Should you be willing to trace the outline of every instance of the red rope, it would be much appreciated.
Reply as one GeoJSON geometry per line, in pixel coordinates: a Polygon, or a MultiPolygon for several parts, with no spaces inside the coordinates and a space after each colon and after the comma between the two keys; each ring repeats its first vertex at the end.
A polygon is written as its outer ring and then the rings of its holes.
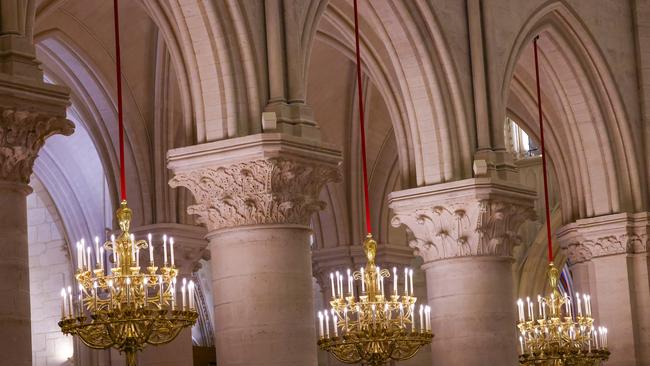
{"type": "Polygon", "coordinates": [[[549,262],[553,262],[553,252],[551,232],[550,210],[549,203],[547,163],[546,160],[545,146],[541,97],[539,72],[538,53],[538,48],[537,43],[539,36],[534,37],[534,56],[535,62],[536,84],[538,103],[538,112],[540,131],[540,137],[543,171],[546,218],[547,237],[548,249],[548,258],[549,262]]]}
{"type": "Polygon", "coordinates": [[[361,148],[362,162],[363,182],[364,194],[365,212],[366,228],[368,234],[372,232],[370,213],[369,191],[368,182],[366,151],[365,126],[364,123],[364,113],[363,98],[362,83],[361,66],[359,32],[357,0],[354,0],[354,14],[355,34],[356,56],[356,63],[358,95],[359,113],[361,148]]]}
{"type": "Polygon", "coordinates": [[[121,65],[120,43],[119,28],[118,0],[114,0],[114,23],[115,41],[116,63],[116,69],[117,91],[119,138],[120,168],[120,186],[121,200],[125,201],[127,197],[126,192],[125,169],[124,138],[123,110],[122,103],[121,65]]]}

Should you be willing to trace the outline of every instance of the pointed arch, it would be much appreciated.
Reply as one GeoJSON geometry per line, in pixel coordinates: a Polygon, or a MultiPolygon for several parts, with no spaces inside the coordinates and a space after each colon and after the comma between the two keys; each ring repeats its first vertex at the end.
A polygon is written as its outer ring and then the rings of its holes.
{"type": "MultiPolygon", "coordinates": [[[[543,95],[544,109],[555,108],[557,115],[556,119],[548,119],[549,130],[556,130],[555,137],[550,141],[549,156],[558,166],[567,166],[574,174],[569,180],[571,186],[582,185],[585,189],[581,192],[572,191],[570,213],[563,206],[563,219],[568,222],[580,218],[624,211],[639,211],[646,207],[645,179],[640,173],[639,149],[641,136],[633,134],[634,126],[627,116],[619,91],[608,66],[597,44],[576,14],[563,1],[553,1],[542,6],[529,17],[522,27],[510,51],[501,87],[502,113],[504,117],[506,109],[511,101],[513,88],[525,89],[527,95],[534,95],[534,79],[529,67],[521,64],[522,57],[529,50],[534,37],[540,33],[540,53],[542,57],[542,78],[546,78],[547,87],[552,88],[557,98],[550,94],[543,95]],[[561,154],[562,149],[575,148],[575,154],[561,154]],[[517,77],[524,83],[512,83],[517,77]]],[[[540,136],[535,120],[524,121],[534,137],[540,136]]],[[[495,123],[493,127],[501,129],[502,125],[495,123]]]]}

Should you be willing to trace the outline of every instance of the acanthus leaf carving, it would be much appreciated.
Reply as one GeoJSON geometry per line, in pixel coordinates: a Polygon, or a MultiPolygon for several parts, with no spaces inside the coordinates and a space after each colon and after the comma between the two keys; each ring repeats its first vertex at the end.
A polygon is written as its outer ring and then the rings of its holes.
{"type": "Polygon", "coordinates": [[[319,199],[320,191],[326,183],[340,181],[339,169],[323,164],[310,164],[282,158],[270,158],[238,163],[225,167],[200,169],[176,174],[170,181],[170,186],[174,188],[182,186],[190,190],[194,196],[197,204],[188,207],[188,214],[197,215],[199,223],[206,225],[209,230],[214,230],[245,225],[283,223],[307,225],[312,213],[324,209],[325,203],[319,199]]]}
{"type": "Polygon", "coordinates": [[[535,219],[535,214],[532,207],[494,200],[481,200],[479,201],[452,203],[406,212],[396,213],[391,222],[394,227],[406,226],[410,246],[427,262],[442,259],[466,256],[511,256],[512,248],[522,242],[518,232],[519,227],[527,220],[535,219]]]}
{"type": "Polygon", "coordinates": [[[74,124],[64,117],[50,115],[45,113],[4,108],[0,108],[0,179],[28,184],[32,171],[34,162],[48,137],[56,134],[71,135],[74,131],[74,124]]]}

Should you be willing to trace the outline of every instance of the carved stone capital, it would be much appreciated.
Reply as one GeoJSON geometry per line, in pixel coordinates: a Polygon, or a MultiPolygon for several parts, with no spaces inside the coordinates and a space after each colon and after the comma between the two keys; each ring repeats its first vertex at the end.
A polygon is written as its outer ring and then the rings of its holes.
{"type": "Polygon", "coordinates": [[[575,264],[588,261],[594,258],[611,255],[643,253],[647,252],[649,218],[647,212],[632,214],[624,213],[579,220],[558,230],[557,237],[562,249],[566,251],[571,264],[575,264]]]}
{"type": "Polygon", "coordinates": [[[31,175],[34,162],[47,137],[57,134],[69,135],[74,132],[74,124],[64,117],[44,113],[0,107],[0,180],[28,183],[31,175]]]}
{"type": "MultiPolygon", "coordinates": [[[[292,146],[297,149],[283,150],[283,146],[290,142],[295,144],[297,139],[278,134],[260,137],[251,136],[241,139],[251,144],[237,145],[238,150],[226,149],[223,142],[219,142],[218,149],[212,149],[213,156],[206,162],[202,155],[201,162],[197,165],[193,156],[184,160],[193,168],[186,170],[178,168],[180,158],[170,165],[176,174],[170,181],[170,187],[185,187],[193,193],[196,203],[188,208],[188,213],[198,215],[200,224],[205,224],[210,231],[247,225],[272,224],[292,224],[307,225],[313,213],[324,208],[325,203],[319,199],[320,192],[326,183],[340,181],[339,160],[338,155],[322,157],[322,150],[315,154],[308,154],[314,151],[314,145],[308,144],[310,149],[306,151],[305,146],[292,146]]],[[[228,141],[228,148],[234,141],[228,141]]]]}
{"type": "Polygon", "coordinates": [[[425,262],[464,256],[511,256],[513,247],[522,243],[518,231],[524,221],[535,219],[534,205],[535,193],[519,185],[507,184],[487,178],[478,178],[390,193],[389,204],[393,210],[394,216],[391,223],[395,227],[405,226],[411,247],[415,249],[415,254],[423,257],[425,262]]]}

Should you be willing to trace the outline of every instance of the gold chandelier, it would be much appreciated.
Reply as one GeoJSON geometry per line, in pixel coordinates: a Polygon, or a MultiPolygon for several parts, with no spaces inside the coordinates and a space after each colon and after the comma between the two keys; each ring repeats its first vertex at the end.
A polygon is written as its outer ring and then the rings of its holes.
{"type": "Polygon", "coordinates": [[[412,358],[421,347],[431,343],[433,336],[431,330],[430,307],[421,305],[416,307],[417,298],[413,296],[413,271],[408,269],[404,270],[404,291],[399,295],[397,268],[393,268],[392,288],[389,295],[385,288],[385,280],[391,277],[390,271],[376,266],[375,261],[377,243],[369,233],[363,245],[368,262],[365,267],[353,273],[348,270],[347,279],[347,292],[344,294],[344,276],[339,272],[330,275],[332,290],[331,309],[319,312],[319,347],[332,354],[340,361],[346,363],[360,363],[372,366],[382,365],[391,360],[400,361],[412,358]],[[354,281],[360,281],[360,291],[357,298],[355,291],[354,281]]]}
{"type": "Polygon", "coordinates": [[[544,127],[542,111],[537,43],[539,36],[534,37],[534,55],[540,131],[540,143],[544,183],[544,191],[549,268],[547,273],[551,292],[547,297],[537,296],[538,311],[535,315],[535,303],[528,297],[525,303],[521,298],[517,302],[519,320],[517,324],[519,331],[519,365],[574,366],[587,366],[598,365],[609,358],[610,353],[607,347],[607,328],[601,327],[595,328],[591,308],[591,297],[584,293],[582,299],[578,293],[573,297],[566,293],[562,294],[559,289],[559,270],[553,265],[553,252],[548,185],[548,179],[544,137],[544,127]],[[573,308],[574,303],[576,312],[573,308]]]}
{"type": "Polygon", "coordinates": [[[132,213],[123,200],[116,214],[121,233],[117,238],[113,237],[100,248],[96,238],[95,245],[95,267],[91,261],[91,248],[79,245],[77,250],[78,268],[75,276],[78,286],[76,308],[73,301],[74,295],[71,286],[61,291],[62,299],[60,328],[64,334],[77,336],[87,346],[94,349],[103,349],[114,348],[126,354],[127,365],[131,366],[136,365],[136,353],[148,345],[160,345],[173,341],[183,328],[194,326],[198,316],[194,301],[195,284],[184,279],[181,289],[181,301],[177,302],[177,270],[174,264],[173,238],[170,241],[171,265],[168,260],[166,239],[163,244],[164,256],[163,265],[159,268],[155,266],[151,238],[147,241],[135,239],[129,232],[132,213]],[[139,251],[149,248],[149,266],[142,272],[139,263],[139,251]],[[108,270],[104,264],[104,252],[113,252],[114,266],[108,270]]]}
{"type": "Polygon", "coordinates": [[[610,354],[607,348],[607,328],[603,327],[595,328],[591,310],[591,299],[589,295],[583,294],[581,299],[579,292],[572,297],[559,291],[559,270],[551,263],[548,272],[548,280],[552,290],[548,297],[537,296],[537,307],[529,297],[525,303],[521,298],[517,302],[519,318],[517,326],[520,332],[519,343],[520,348],[519,363],[523,365],[551,365],[556,366],[567,365],[584,366],[599,365],[602,361],[606,361],[610,354]],[[535,315],[535,307],[539,311],[535,315]]]}

